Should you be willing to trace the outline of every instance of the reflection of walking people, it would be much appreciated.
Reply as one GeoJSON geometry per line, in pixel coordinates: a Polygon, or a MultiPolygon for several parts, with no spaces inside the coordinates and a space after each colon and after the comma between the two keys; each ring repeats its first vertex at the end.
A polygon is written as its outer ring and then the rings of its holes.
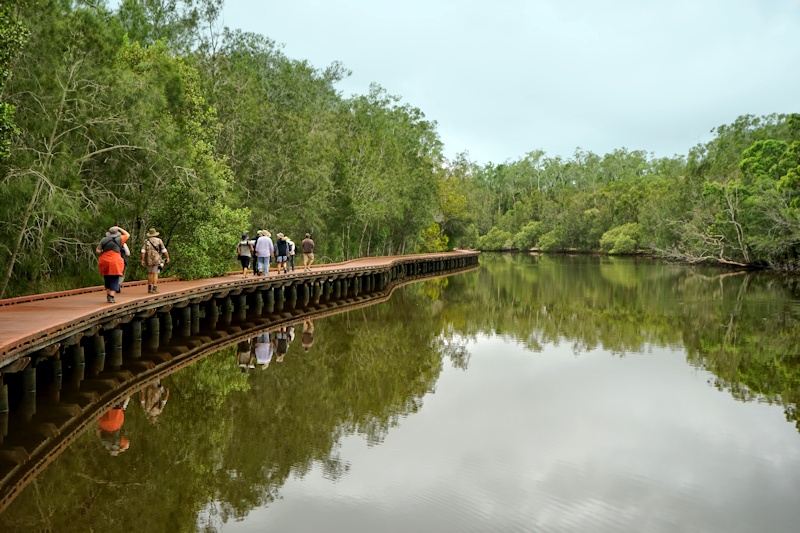
{"type": "Polygon", "coordinates": [[[250,266],[252,256],[254,252],[254,241],[250,241],[247,234],[242,234],[242,239],[237,246],[237,252],[238,258],[242,267],[242,271],[243,277],[247,277],[248,270],[250,266]]]}
{"type": "Polygon", "coordinates": [[[251,346],[250,339],[248,339],[238,343],[237,348],[237,363],[242,372],[245,373],[249,371],[249,369],[255,368],[253,355],[251,353],[251,346]]]}
{"type": "Polygon", "coordinates": [[[314,252],[315,244],[311,237],[310,233],[305,233],[305,239],[301,243],[303,253],[304,271],[310,271],[310,268],[314,260],[314,252]]]}
{"type": "Polygon", "coordinates": [[[288,333],[286,327],[282,327],[276,332],[275,339],[275,344],[276,362],[282,362],[286,353],[288,349],[288,333]]]}
{"type": "Polygon", "coordinates": [[[109,230],[98,246],[95,251],[98,256],[98,266],[101,274],[104,278],[104,285],[107,296],[107,302],[111,303],[115,303],[115,295],[120,289],[120,281],[123,274],[125,265],[121,254],[123,246],[130,236],[128,232],[117,226],[113,226],[109,230]]]}
{"type": "Polygon", "coordinates": [[[121,431],[124,420],[124,412],[129,402],[129,397],[116,405],[98,419],[98,428],[95,433],[99,436],[101,442],[113,457],[129,448],[129,442],[127,438],[123,436],[121,431]]]}
{"type": "Polygon", "coordinates": [[[314,325],[312,320],[307,320],[303,322],[303,326],[301,339],[301,343],[305,351],[309,351],[313,344],[314,340],[313,336],[314,330],[314,325]]]}
{"type": "Polygon", "coordinates": [[[159,233],[154,228],[150,228],[147,233],[141,251],[141,264],[146,267],[148,280],[148,293],[157,293],[158,276],[163,266],[162,254],[168,264],[170,260],[169,254],[163,241],[158,237],[159,233]]]}
{"type": "Polygon", "coordinates": [[[273,345],[269,333],[265,333],[258,336],[256,342],[255,348],[256,364],[261,366],[262,370],[266,370],[270,364],[273,354],[273,345]]]}
{"type": "Polygon", "coordinates": [[[162,412],[167,402],[169,395],[169,389],[163,386],[159,380],[155,380],[143,388],[140,392],[140,404],[144,411],[146,416],[150,422],[155,423],[162,412]]]}

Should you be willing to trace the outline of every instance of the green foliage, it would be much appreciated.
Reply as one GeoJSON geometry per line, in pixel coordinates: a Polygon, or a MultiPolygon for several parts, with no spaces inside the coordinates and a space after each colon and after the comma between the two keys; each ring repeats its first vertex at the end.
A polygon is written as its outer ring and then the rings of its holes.
{"type": "Polygon", "coordinates": [[[422,241],[419,248],[419,251],[424,253],[431,252],[440,252],[448,250],[448,246],[449,238],[441,229],[438,224],[434,222],[422,235],[422,241]]]}
{"type": "Polygon", "coordinates": [[[610,255],[627,254],[631,254],[637,252],[640,228],[638,223],[628,223],[616,227],[604,233],[600,240],[600,245],[603,251],[610,255]]]}
{"type": "Polygon", "coordinates": [[[513,239],[515,247],[521,250],[527,250],[535,247],[542,233],[542,227],[543,225],[541,221],[532,221],[523,226],[519,232],[514,235],[513,239]]]}
{"type": "Polygon", "coordinates": [[[558,228],[550,230],[539,238],[539,246],[540,250],[547,252],[563,251],[568,247],[566,239],[561,234],[562,230],[558,228]]]}
{"type": "Polygon", "coordinates": [[[509,232],[495,227],[490,230],[488,234],[479,238],[477,246],[479,250],[496,251],[513,249],[514,245],[513,235],[509,232]]]}
{"type": "MultiPolygon", "coordinates": [[[[16,58],[19,54],[28,37],[28,31],[22,22],[11,15],[11,4],[5,2],[0,8],[0,97],[2,97],[5,84],[11,77],[12,73],[11,69],[16,58]]],[[[14,106],[9,103],[0,101],[0,161],[7,158],[10,154],[9,150],[13,137],[20,132],[14,121],[14,106]]]]}

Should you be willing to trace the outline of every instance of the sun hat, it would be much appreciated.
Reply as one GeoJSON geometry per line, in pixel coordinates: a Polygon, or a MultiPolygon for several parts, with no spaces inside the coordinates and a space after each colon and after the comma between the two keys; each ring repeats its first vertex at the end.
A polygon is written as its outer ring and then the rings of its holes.
{"type": "Polygon", "coordinates": [[[159,235],[160,234],[155,228],[151,227],[148,231],[146,235],[148,237],[154,237],[159,235]]]}
{"type": "Polygon", "coordinates": [[[284,234],[279,232],[277,235],[278,238],[283,238],[284,236],[284,234]]]}
{"type": "Polygon", "coordinates": [[[107,236],[113,236],[111,237],[119,236],[120,234],[119,228],[116,226],[110,227],[107,233],[107,236]]]}

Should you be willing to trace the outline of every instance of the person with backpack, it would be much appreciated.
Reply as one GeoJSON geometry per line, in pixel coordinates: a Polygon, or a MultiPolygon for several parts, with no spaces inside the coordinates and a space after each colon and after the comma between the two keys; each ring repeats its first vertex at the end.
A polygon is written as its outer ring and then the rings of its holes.
{"type": "Polygon", "coordinates": [[[288,251],[288,244],[283,233],[278,233],[276,242],[275,243],[275,256],[278,274],[282,272],[288,273],[287,267],[288,251]]]}
{"type": "Polygon", "coordinates": [[[254,241],[248,239],[248,236],[245,232],[237,246],[237,255],[243,270],[242,271],[243,277],[247,278],[248,271],[254,251],[254,241]]]}
{"type": "Polygon", "coordinates": [[[123,246],[127,241],[130,235],[127,231],[117,226],[112,226],[105,235],[94,252],[98,255],[98,265],[100,273],[104,279],[104,286],[106,293],[108,303],[115,303],[115,295],[120,289],[120,281],[123,274],[125,265],[121,254],[123,246]]]}
{"type": "Polygon", "coordinates": [[[164,265],[163,255],[168,264],[170,260],[169,254],[163,241],[159,237],[159,232],[154,228],[150,228],[146,234],[146,238],[141,250],[141,265],[147,267],[148,285],[148,293],[157,293],[158,276],[164,265]]]}
{"type": "Polygon", "coordinates": [[[287,236],[285,238],[288,244],[288,255],[287,264],[290,271],[294,271],[294,262],[296,250],[295,244],[291,238],[287,236]]]}
{"type": "Polygon", "coordinates": [[[260,276],[269,274],[270,257],[274,256],[274,246],[271,237],[271,233],[266,230],[259,230],[257,239],[255,240],[254,247],[256,258],[256,264],[254,268],[255,274],[260,276]]]}

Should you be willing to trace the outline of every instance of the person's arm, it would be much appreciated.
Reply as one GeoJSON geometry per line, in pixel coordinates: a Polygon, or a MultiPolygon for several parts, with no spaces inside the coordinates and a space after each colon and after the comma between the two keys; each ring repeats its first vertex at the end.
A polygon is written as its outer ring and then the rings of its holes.
{"type": "Polygon", "coordinates": [[[129,232],[118,226],[116,226],[116,227],[122,235],[123,239],[121,239],[124,245],[124,243],[128,240],[130,236],[129,232]]]}
{"type": "Polygon", "coordinates": [[[163,255],[164,254],[166,262],[169,263],[170,261],[169,253],[162,240],[163,255]]]}

